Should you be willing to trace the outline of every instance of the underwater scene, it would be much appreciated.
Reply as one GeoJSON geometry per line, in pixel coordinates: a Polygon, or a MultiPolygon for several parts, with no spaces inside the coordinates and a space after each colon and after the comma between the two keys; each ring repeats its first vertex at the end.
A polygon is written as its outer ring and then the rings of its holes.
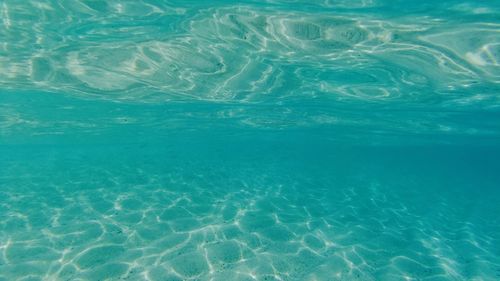
{"type": "Polygon", "coordinates": [[[211,0],[0,0],[0,281],[96,280],[361,281],[467,281],[500,280],[500,1],[431,0],[211,0]]]}

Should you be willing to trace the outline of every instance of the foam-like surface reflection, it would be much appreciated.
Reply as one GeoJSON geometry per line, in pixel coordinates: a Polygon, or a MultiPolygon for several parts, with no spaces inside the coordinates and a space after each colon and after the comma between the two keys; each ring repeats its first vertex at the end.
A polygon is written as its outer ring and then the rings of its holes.
{"type": "Polygon", "coordinates": [[[254,3],[239,4],[229,1],[217,1],[210,5],[195,2],[133,1],[67,1],[63,3],[6,1],[1,5],[3,25],[0,29],[3,40],[0,50],[9,56],[0,57],[1,84],[7,87],[34,89],[107,99],[152,102],[189,99],[215,101],[260,102],[300,98],[360,102],[392,102],[417,103],[431,99],[455,106],[465,103],[476,105],[486,103],[498,105],[497,94],[487,88],[499,85],[498,22],[492,15],[499,12],[495,6],[479,6],[471,13],[462,5],[455,4],[430,10],[420,11],[425,5],[413,9],[406,3],[375,1],[315,1],[311,3],[276,1],[258,5],[254,3]],[[395,16],[391,9],[410,9],[409,13],[395,16]],[[477,94],[462,94],[475,86],[477,94]]]}

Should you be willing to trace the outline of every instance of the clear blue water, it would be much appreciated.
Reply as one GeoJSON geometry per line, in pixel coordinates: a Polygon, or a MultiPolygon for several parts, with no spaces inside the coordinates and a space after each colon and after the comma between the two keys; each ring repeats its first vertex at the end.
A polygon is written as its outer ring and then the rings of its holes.
{"type": "Polygon", "coordinates": [[[215,1],[176,0],[104,1],[93,0],[41,1],[0,0],[0,280],[296,280],[303,281],[332,280],[500,280],[500,1],[309,0],[215,1]]]}

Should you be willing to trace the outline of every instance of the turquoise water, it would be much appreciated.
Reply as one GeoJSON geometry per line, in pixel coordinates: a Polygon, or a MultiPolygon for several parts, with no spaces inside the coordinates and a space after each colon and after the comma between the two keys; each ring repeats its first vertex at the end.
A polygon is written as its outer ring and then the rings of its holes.
{"type": "Polygon", "coordinates": [[[0,280],[273,280],[326,281],[355,280],[500,280],[500,1],[309,0],[217,1],[174,0],[108,1],[89,0],[45,1],[0,0],[0,280]]]}

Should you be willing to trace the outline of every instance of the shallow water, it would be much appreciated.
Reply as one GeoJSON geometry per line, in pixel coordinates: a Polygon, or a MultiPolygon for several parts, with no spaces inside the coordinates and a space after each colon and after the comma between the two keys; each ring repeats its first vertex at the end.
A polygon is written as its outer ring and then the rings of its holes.
{"type": "Polygon", "coordinates": [[[326,0],[210,1],[17,1],[0,1],[0,280],[446,280],[500,280],[500,16],[499,1],[470,1],[326,0]]]}

